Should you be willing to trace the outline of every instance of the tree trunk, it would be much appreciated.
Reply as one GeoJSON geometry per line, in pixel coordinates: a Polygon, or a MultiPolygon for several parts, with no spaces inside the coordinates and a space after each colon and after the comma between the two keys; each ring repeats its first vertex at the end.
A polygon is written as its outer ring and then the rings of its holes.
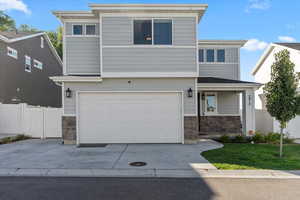
{"type": "Polygon", "coordinates": [[[283,150],[283,127],[281,124],[280,131],[280,158],[282,158],[283,150]]]}

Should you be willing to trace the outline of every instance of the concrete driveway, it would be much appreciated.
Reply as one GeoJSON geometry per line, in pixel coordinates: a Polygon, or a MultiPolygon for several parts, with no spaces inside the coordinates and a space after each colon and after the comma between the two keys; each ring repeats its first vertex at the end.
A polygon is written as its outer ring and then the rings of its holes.
{"type": "Polygon", "coordinates": [[[4,169],[19,168],[42,169],[128,169],[137,168],[129,165],[130,162],[142,161],[148,164],[138,169],[174,169],[181,170],[197,168],[198,169],[214,169],[216,168],[200,155],[201,152],[207,150],[221,147],[221,144],[209,140],[199,142],[199,144],[189,144],[185,145],[179,144],[112,144],[105,147],[83,148],[78,148],[73,145],[62,145],[60,141],[55,139],[41,140],[35,139],[31,140],[27,140],[11,144],[0,145],[0,168],[4,169]]]}

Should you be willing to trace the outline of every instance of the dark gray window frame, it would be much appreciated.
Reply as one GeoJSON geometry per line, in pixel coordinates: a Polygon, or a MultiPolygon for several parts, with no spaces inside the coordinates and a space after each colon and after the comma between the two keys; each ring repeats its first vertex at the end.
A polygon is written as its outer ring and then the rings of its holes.
{"type": "Polygon", "coordinates": [[[96,35],[97,31],[96,28],[97,28],[96,24],[86,24],[84,25],[85,29],[85,35],[96,35]],[[96,29],[93,30],[95,31],[94,34],[88,34],[87,28],[88,26],[92,26],[96,29]]]}
{"type": "Polygon", "coordinates": [[[133,32],[132,40],[132,44],[135,45],[156,46],[173,46],[174,29],[173,22],[173,18],[136,18],[132,19],[132,34],[133,32]],[[156,44],[154,43],[155,39],[154,32],[154,20],[170,20],[171,22],[171,44],[156,44]],[[151,44],[135,44],[134,23],[137,20],[147,20],[151,21],[151,32],[152,30],[151,37],[151,44]]]}
{"type": "Polygon", "coordinates": [[[224,49],[216,49],[216,62],[221,63],[225,63],[226,61],[226,50],[224,49]],[[224,52],[223,56],[224,56],[220,62],[219,58],[219,51],[223,51],[224,52]]]}
{"type": "Polygon", "coordinates": [[[206,62],[209,63],[214,63],[215,61],[215,49],[213,49],[207,48],[206,51],[206,57],[205,55],[206,59],[206,62]],[[213,55],[212,53],[213,58],[210,62],[208,58],[209,54],[208,52],[210,51],[213,51],[213,55]]]}
{"type": "Polygon", "coordinates": [[[84,35],[84,31],[85,27],[83,24],[72,24],[72,35],[79,36],[84,35]],[[77,26],[81,26],[81,34],[75,34],[74,27],[77,26]]]}

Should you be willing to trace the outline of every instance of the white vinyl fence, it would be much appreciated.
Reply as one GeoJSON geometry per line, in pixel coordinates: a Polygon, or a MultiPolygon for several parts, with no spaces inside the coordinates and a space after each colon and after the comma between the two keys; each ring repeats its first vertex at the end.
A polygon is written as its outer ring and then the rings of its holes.
{"type": "MultiPolygon", "coordinates": [[[[264,133],[273,132],[280,132],[280,126],[279,122],[272,117],[270,115],[266,110],[256,110],[256,130],[260,131],[264,133]]],[[[284,131],[289,137],[296,138],[300,138],[300,116],[297,116],[288,123],[287,127],[284,131]]]]}
{"type": "Polygon", "coordinates": [[[37,138],[57,138],[62,136],[61,127],[62,108],[56,108],[40,107],[30,106],[26,104],[0,104],[0,134],[25,134],[37,138]]]}

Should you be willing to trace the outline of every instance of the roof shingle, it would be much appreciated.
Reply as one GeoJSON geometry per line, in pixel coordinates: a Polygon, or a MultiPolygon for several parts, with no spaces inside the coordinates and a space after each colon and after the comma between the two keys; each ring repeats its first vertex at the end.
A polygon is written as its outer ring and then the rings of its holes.
{"type": "Polygon", "coordinates": [[[300,43],[274,43],[282,46],[285,46],[296,50],[300,50],[300,43]]]}

